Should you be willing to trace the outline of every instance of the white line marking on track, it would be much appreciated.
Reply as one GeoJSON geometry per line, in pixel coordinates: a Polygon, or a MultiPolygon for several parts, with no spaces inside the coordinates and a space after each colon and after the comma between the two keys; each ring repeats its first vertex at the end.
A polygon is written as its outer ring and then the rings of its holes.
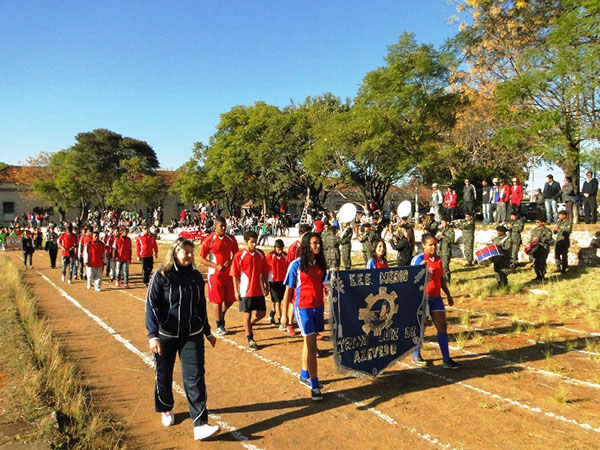
{"type": "MultiPolygon", "coordinates": [[[[429,375],[474,391],[508,403],[531,412],[542,414],[547,417],[566,423],[578,426],[584,429],[600,433],[600,429],[586,423],[581,423],[575,420],[558,415],[549,411],[545,411],[538,407],[533,407],[512,399],[495,394],[463,382],[457,381],[439,374],[430,371],[426,369],[420,369],[429,375]]],[[[299,378],[299,374],[295,372],[290,368],[250,350],[234,341],[222,336],[216,336],[220,339],[267,363],[279,368],[285,372],[299,378]]],[[[462,350],[465,353],[477,356],[481,356],[490,358],[524,367],[535,372],[539,372],[546,375],[557,376],[568,378],[561,375],[528,366],[489,355],[484,355],[462,350]]],[[[419,432],[411,427],[402,425],[412,432],[417,434],[422,438],[443,447],[449,447],[449,444],[440,443],[435,437],[431,441],[429,435],[423,435],[419,432]]],[[[375,409],[369,407],[369,410],[388,423],[396,425],[397,423],[394,419],[375,409]]],[[[341,398],[358,406],[365,407],[361,402],[356,402],[344,395],[333,390],[326,390],[341,398]]],[[[574,382],[578,382],[584,385],[590,385],[597,388],[597,385],[579,380],[570,379],[574,382]]],[[[415,368],[407,364],[400,362],[399,364],[406,368],[415,368]]],[[[450,347],[456,350],[460,350],[455,347],[450,347]]]]}
{"type": "MultiPolygon", "coordinates": [[[[104,322],[97,316],[87,309],[51,280],[40,272],[36,271],[43,279],[60,292],[59,293],[93,320],[110,334],[130,351],[142,359],[145,364],[154,369],[154,360],[135,347],[131,342],[124,338],[104,322]]],[[[234,427],[222,420],[220,416],[213,414],[209,414],[210,418],[220,425],[220,427],[230,432],[233,437],[240,442],[241,445],[250,450],[262,450],[248,442],[248,438],[241,433],[234,427]]],[[[185,398],[185,390],[174,382],[173,384],[175,391],[185,398]]]]}
{"type": "MultiPolygon", "coordinates": [[[[584,386],[596,389],[600,389],[600,384],[585,381],[573,378],[560,374],[540,369],[521,363],[487,354],[484,354],[473,352],[463,349],[462,350],[457,347],[449,346],[449,348],[455,351],[459,351],[473,356],[477,356],[494,360],[504,364],[508,363],[513,366],[522,367],[529,371],[553,378],[559,378],[566,382],[577,385],[584,386]]],[[[145,299],[140,298],[129,292],[120,291],[140,301],[145,302],[145,299]]],[[[464,328],[467,328],[460,325],[458,325],[464,328]]],[[[244,350],[247,350],[243,347],[244,350]]]]}
{"type": "MultiPolygon", "coordinates": [[[[551,412],[545,411],[538,407],[533,407],[515,400],[492,393],[485,390],[460,381],[452,380],[454,379],[421,368],[420,370],[431,376],[441,379],[447,382],[459,385],[465,388],[508,403],[531,412],[542,414],[547,417],[569,424],[575,425],[589,431],[600,433],[600,427],[595,427],[587,423],[581,423],[573,419],[569,419],[551,412]]],[[[398,363],[398,364],[406,368],[414,369],[414,367],[402,362],[398,363]]]]}
{"type": "MultiPolygon", "coordinates": [[[[344,394],[332,389],[324,389],[325,392],[333,394],[347,402],[353,404],[359,408],[367,410],[382,420],[392,425],[398,425],[426,441],[442,448],[453,448],[451,444],[441,442],[438,438],[422,433],[412,426],[398,423],[395,419],[373,407],[366,408],[367,405],[362,402],[354,400],[344,394]]],[[[214,336],[219,339],[248,354],[257,358],[263,362],[273,366],[292,376],[296,379],[301,375],[292,369],[276,361],[270,359],[239,344],[231,339],[215,334],[214,336]]],[[[145,302],[145,299],[140,298],[129,292],[121,291],[140,301],[145,302]]]]}

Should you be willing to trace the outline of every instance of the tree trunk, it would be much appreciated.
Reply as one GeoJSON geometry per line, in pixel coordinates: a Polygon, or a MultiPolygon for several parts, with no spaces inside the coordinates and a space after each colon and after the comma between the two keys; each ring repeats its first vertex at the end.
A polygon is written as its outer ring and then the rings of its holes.
{"type": "MultiPolygon", "coordinates": [[[[569,148],[567,152],[567,158],[561,161],[557,161],[557,166],[562,169],[565,175],[571,178],[575,194],[579,194],[580,154],[580,145],[579,141],[575,142],[571,141],[569,144],[569,148]]],[[[573,218],[573,223],[578,223],[579,215],[579,204],[574,205],[573,218]]]]}

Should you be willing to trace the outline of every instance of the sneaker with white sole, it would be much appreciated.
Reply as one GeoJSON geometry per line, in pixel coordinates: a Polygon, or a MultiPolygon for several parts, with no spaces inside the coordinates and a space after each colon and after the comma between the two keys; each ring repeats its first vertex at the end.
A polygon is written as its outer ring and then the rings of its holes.
{"type": "Polygon", "coordinates": [[[68,281],[68,284],[72,284],[72,280],[70,278],[68,281]]]}
{"type": "MultiPolygon", "coordinates": [[[[301,384],[307,387],[311,388],[311,383],[309,378],[304,378],[300,377],[299,380],[301,384]]],[[[323,389],[324,386],[323,385],[320,381],[318,387],[319,389],[323,389]]]]}
{"type": "Polygon", "coordinates": [[[220,429],[219,426],[206,424],[202,424],[204,425],[194,426],[194,440],[203,440],[208,438],[218,433],[220,429]]]}
{"type": "Polygon", "coordinates": [[[163,426],[168,427],[173,425],[175,420],[171,410],[166,412],[161,413],[161,422],[163,426]]]}
{"type": "Polygon", "coordinates": [[[287,327],[286,327],[283,325],[281,323],[278,329],[278,330],[283,332],[287,332],[287,327]]]}
{"type": "Polygon", "coordinates": [[[412,363],[420,367],[424,367],[428,364],[427,363],[420,355],[418,356],[413,356],[411,360],[412,363]]]}
{"type": "Polygon", "coordinates": [[[258,346],[255,340],[254,339],[250,339],[249,341],[248,339],[248,348],[251,350],[257,350],[258,348],[258,346]]]}
{"type": "Polygon", "coordinates": [[[323,399],[323,396],[320,389],[318,388],[312,388],[311,391],[311,399],[314,401],[319,401],[323,399]]]}
{"type": "Polygon", "coordinates": [[[64,282],[65,281],[65,277],[63,274],[61,277],[61,281],[64,282]]]}

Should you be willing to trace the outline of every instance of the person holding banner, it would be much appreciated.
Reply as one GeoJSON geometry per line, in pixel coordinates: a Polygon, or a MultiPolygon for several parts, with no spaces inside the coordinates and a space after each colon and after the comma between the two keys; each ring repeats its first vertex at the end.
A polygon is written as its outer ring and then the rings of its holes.
{"type": "MultiPolygon", "coordinates": [[[[311,400],[316,401],[322,400],[321,386],[317,374],[317,334],[324,330],[324,282],[327,271],[327,267],[322,248],[322,240],[319,234],[312,232],[304,235],[301,242],[300,257],[294,260],[289,267],[284,283],[286,285],[285,300],[286,305],[294,289],[295,293],[294,314],[304,341],[302,355],[302,368],[300,376],[300,383],[311,386],[311,400]]],[[[287,325],[287,319],[284,314],[282,318],[282,324],[287,325]]]]}
{"type": "MultiPolygon", "coordinates": [[[[415,256],[411,262],[412,266],[427,265],[427,276],[425,290],[425,296],[429,313],[437,330],[437,339],[443,358],[443,368],[448,369],[455,369],[460,368],[458,364],[450,358],[448,345],[447,324],[445,308],[443,300],[441,296],[442,289],[447,297],[448,305],[453,307],[454,301],[444,277],[444,271],[440,257],[436,254],[437,248],[437,241],[436,237],[430,234],[424,234],[422,240],[423,252],[415,256]]],[[[412,357],[412,361],[415,365],[422,366],[428,365],[421,355],[420,346],[415,349],[412,357]]]]}
{"type": "Polygon", "coordinates": [[[372,256],[367,262],[366,267],[367,269],[388,268],[387,255],[387,250],[385,241],[380,238],[375,241],[373,248],[372,256]]]}

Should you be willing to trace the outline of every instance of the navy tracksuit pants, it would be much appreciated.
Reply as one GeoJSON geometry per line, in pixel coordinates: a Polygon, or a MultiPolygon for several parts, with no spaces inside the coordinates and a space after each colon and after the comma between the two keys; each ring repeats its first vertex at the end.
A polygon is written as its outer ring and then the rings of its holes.
{"type": "Polygon", "coordinates": [[[204,365],[204,333],[185,338],[160,339],[162,355],[155,354],[156,372],[155,401],[155,412],[165,412],[173,409],[174,401],[172,389],[173,371],[176,355],[179,354],[181,364],[184,387],[188,403],[190,416],[196,426],[208,423],[208,412],[206,408],[206,390],[204,376],[205,372],[204,365]]]}

